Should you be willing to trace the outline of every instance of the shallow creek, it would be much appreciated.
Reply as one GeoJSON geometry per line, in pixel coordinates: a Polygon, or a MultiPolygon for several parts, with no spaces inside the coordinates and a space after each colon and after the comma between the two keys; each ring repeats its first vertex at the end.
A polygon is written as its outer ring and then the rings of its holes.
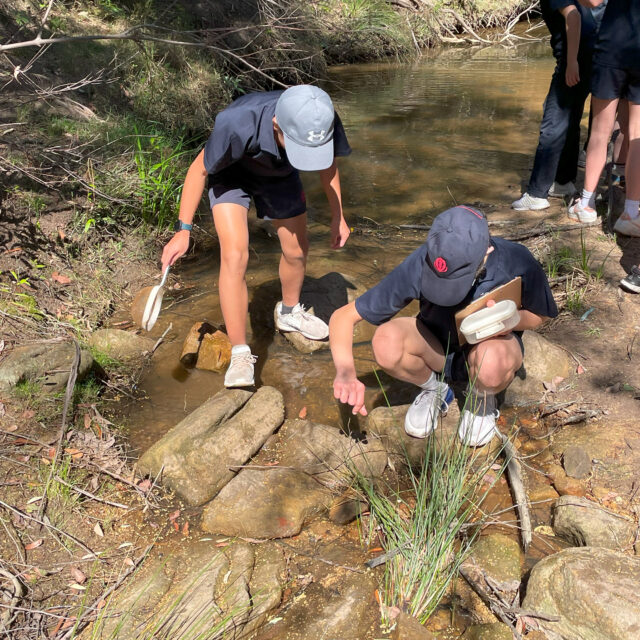
{"type": "MultiPolygon", "coordinates": [[[[327,86],[343,119],[354,153],[340,162],[345,212],[355,230],[344,250],[335,253],[329,247],[327,206],[317,176],[303,175],[309,204],[309,232],[311,245],[308,278],[319,278],[332,271],[346,275],[346,282],[369,288],[423,241],[424,231],[397,231],[387,226],[384,233],[377,233],[377,224],[429,223],[434,215],[455,203],[505,203],[508,185],[517,185],[526,177],[537,140],[540,113],[554,64],[545,42],[516,49],[444,50],[413,63],[346,66],[333,70],[327,86]]],[[[185,368],[178,362],[183,340],[194,321],[206,320],[219,326],[222,322],[217,289],[218,249],[213,241],[210,254],[182,260],[176,267],[184,288],[170,292],[152,336],[157,338],[172,323],[166,342],[156,353],[140,384],[141,397],[127,408],[131,443],[142,451],[223,386],[223,375],[185,368]]],[[[345,426],[351,418],[336,405],[332,391],[333,368],[329,351],[300,355],[273,327],[273,307],[278,298],[277,267],[280,254],[276,236],[250,212],[251,249],[247,278],[250,300],[249,341],[258,357],[257,376],[258,384],[276,386],[285,396],[288,417],[296,417],[304,406],[311,421],[345,426]]],[[[369,409],[386,402],[376,379],[369,343],[373,330],[366,326],[357,337],[355,352],[359,373],[368,386],[367,400],[369,409]]],[[[382,383],[392,405],[410,401],[414,391],[381,375],[382,383]]],[[[489,511],[509,509],[511,501],[506,483],[501,483],[490,499],[489,511]]],[[[526,560],[529,566],[554,549],[534,544],[526,560]]],[[[516,515],[510,509],[501,517],[513,523],[516,515]]],[[[548,519],[544,509],[535,515],[537,523],[548,519]]],[[[209,219],[201,223],[212,232],[209,219]]],[[[508,524],[505,533],[516,532],[508,524]]],[[[414,305],[405,312],[415,313],[414,305]]]]}

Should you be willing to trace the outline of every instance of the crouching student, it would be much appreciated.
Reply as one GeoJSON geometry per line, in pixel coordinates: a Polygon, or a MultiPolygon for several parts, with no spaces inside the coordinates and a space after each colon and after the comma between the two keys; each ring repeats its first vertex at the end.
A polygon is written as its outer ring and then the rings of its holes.
{"type": "Polygon", "coordinates": [[[489,442],[495,433],[497,412],[495,395],[509,385],[523,361],[522,330],[536,328],[558,312],[542,267],[523,245],[490,235],[486,218],[479,210],[464,206],[455,206],[436,217],[425,242],[378,284],[351,303],[337,310],[330,320],[330,345],[335,366],[334,395],[341,402],[351,405],[353,414],[367,415],[364,400],[365,386],[357,379],[352,350],[354,326],[363,319],[378,327],[371,344],[377,363],[393,377],[415,384],[420,390],[405,417],[405,430],[411,436],[425,438],[435,428],[439,413],[445,410],[454,398],[449,382],[466,382],[467,401],[461,418],[459,433],[460,439],[472,446],[481,446],[489,442]],[[454,314],[479,297],[519,276],[522,281],[522,306],[519,323],[511,332],[489,338],[475,345],[459,345],[454,314]],[[420,302],[418,317],[392,317],[414,299],[420,302]]]}

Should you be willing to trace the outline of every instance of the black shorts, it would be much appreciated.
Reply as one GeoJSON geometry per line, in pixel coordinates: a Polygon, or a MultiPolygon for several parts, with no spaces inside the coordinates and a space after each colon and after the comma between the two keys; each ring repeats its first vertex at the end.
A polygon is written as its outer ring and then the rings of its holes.
{"type": "Polygon", "coordinates": [[[602,65],[596,63],[593,65],[591,87],[592,95],[597,98],[607,100],[611,100],[625,98],[635,104],[640,104],[640,69],[619,69],[602,65]]]}
{"type": "MultiPolygon", "coordinates": [[[[442,373],[445,380],[453,382],[465,383],[469,381],[468,364],[468,358],[470,350],[474,345],[467,344],[447,354],[445,364],[442,373]]],[[[524,346],[521,332],[515,332],[513,333],[519,344],[524,357],[524,346]]]]}
{"type": "Polygon", "coordinates": [[[251,197],[253,198],[258,217],[266,219],[286,219],[298,216],[306,212],[306,199],[299,173],[295,171],[284,177],[272,177],[251,175],[233,168],[209,176],[209,188],[208,192],[211,209],[216,204],[227,203],[238,204],[249,210],[251,197]]]}

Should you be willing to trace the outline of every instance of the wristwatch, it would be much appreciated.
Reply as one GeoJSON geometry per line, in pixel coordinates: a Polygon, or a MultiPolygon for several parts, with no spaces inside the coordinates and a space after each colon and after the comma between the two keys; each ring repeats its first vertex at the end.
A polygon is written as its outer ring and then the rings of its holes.
{"type": "Polygon", "coordinates": [[[194,225],[185,223],[184,222],[178,219],[174,224],[174,231],[179,231],[184,230],[191,231],[194,225]]]}

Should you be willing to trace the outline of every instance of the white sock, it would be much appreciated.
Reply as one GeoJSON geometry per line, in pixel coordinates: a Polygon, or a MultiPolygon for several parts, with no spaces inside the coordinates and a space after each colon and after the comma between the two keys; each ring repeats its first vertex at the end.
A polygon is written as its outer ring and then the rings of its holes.
{"type": "Polygon", "coordinates": [[[632,219],[640,217],[639,211],[640,201],[627,199],[626,198],[624,212],[632,219]]]}
{"type": "Polygon", "coordinates": [[[239,355],[243,353],[251,353],[251,351],[249,345],[245,344],[242,344],[238,345],[232,346],[232,356],[237,355],[239,355]]]}
{"type": "Polygon", "coordinates": [[[432,372],[429,378],[422,384],[418,385],[421,389],[431,391],[437,391],[440,387],[442,383],[441,382],[434,372],[432,372]]]}
{"type": "Polygon", "coordinates": [[[584,189],[582,190],[581,205],[584,208],[588,207],[594,210],[596,206],[595,199],[595,192],[591,192],[584,189]]]}

